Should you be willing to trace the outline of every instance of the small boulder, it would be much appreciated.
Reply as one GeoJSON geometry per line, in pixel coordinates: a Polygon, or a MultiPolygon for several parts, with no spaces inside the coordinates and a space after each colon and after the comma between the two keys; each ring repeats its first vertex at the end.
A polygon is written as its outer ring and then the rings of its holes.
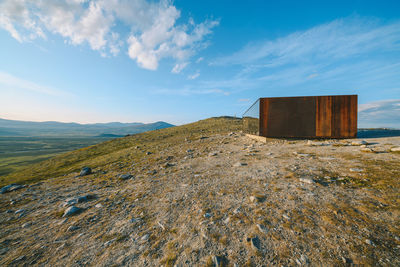
{"type": "Polygon", "coordinates": [[[25,187],[25,186],[13,183],[13,184],[8,185],[3,187],[0,189],[0,193],[2,194],[14,191],[25,187]]]}
{"type": "Polygon", "coordinates": [[[300,182],[304,183],[313,184],[314,182],[314,180],[309,178],[307,178],[301,177],[303,178],[299,178],[300,182]]]}
{"type": "Polygon", "coordinates": [[[32,223],[26,222],[28,223],[24,223],[22,226],[22,228],[27,228],[32,225],[30,224],[32,223]]]}
{"type": "Polygon", "coordinates": [[[175,166],[175,164],[167,162],[164,166],[164,168],[167,168],[175,166]]]}
{"type": "Polygon", "coordinates": [[[67,231],[74,231],[78,229],[79,229],[79,227],[74,225],[72,225],[68,227],[67,231]]]}
{"type": "Polygon", "coordinates": [[[89,167],[83,167],[79,175],[80,176],[84,176],[88,175],[92,173],[92,169],[89,167]]]}
{"type": "Polygon", "coordinates": [[[254,237],[249,239],[250,244],[253,249],[257,251],[260,250],[261,245],[260,244],[260,239],[256,236],[254,237]]]}
{"type": "Polygon", "coordinates": [[[395,148],[391,148],[390,151],[393,152],[400,152],[400,147],[393,147],[395,148]]]}
{"type": "Polygon", "coordinates": [[[121,180],[127,180],[133,178],[133,175],[129,174],[122,174],[118,175],[118,178],[121,180]]]}
{"type": "Polygon", "coordinates": [[[257,227],[260,232],[266,234],[268,233],[268,228],[266,226],[259,224],[257,224],[257,227]]]}
{"type": "Polygon", "coordinates": [[[205,213],[204,216],[205,218],[209,218],[212,217],[212,214],[208,213],[205,213]]]}
{"type": "Polygon", "coordinates": [[[70,216],[75,215],[81,212],[82,210],[81,208],[74,206],[70,206],[72,207],[68,207],[65,211],[63,215],[63,217],[67,217],[70,216]]]}
{"type": "Polygon", "coordinates": [[[74,205],[78,203],[82,203],[96,198],[96,195],[93,195],[89,194],[87,195],[76,197],[66,199],[64,203],[61,205],[64,207],[70,206],[74,205]]]}
{"type": "Polygon", "coordinates": [[[212,258],[212,260],[214,264],[215,267],[219,267],[224,266],[226,265],[226,261],[224,257],[223,256],[219,256],[215,255],[212,258]]]}
{"type": "Polygon", "coordinates": [[[349,170],[352,172],[360,172],[365,171],[363,169],[359,168],[350,168],[349,170]]]}
{"type": "Polygon", "coordinates": [[[242,162],[238,162],[233,165],[235,167],[245,166],[248,164],[243,162],[242,162]]]}

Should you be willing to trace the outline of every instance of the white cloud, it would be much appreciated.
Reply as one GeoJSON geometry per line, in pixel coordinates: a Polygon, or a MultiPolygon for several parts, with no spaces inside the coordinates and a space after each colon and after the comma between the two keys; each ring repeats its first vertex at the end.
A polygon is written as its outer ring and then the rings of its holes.
{"type": "Polygon", "coordinates": [[[385,100],[373,102],[368,103],[359,105],[358,122],[358,128],[366,128],[375,127],[373,128],[382,127],[387,127],[400,128],[400,99],[392,99],[390,100],[385,100]]]}
{"type": "Polygon", "coordinates": [[[171,72],[176,74],[181,72],[188,64],[188,62],[183,62],[181,63],[177,63],[173,68],[171,71],[171,72]]]}
{"type": "Polygon", "coordinates": [[[63,91],[46,86],[40,85],[36,83],[23,79],[17,77],[5,72],[0,71],[0,85],[5,88],[3,89],[19,89],[31,91],[43,94],[54,96],[60,96],[64,97],[71,96],[71,94],[63,91]]]}
{"type": "Polygon", "coordinates": [[[193,74],[188,76],[189,81],[190,80],[193,80],[199,77],[200,76],[200,72],[197,72],[193,74]]]}
{"type": "Polygon", "coordinates": [[[46,34],[51,33],[60,35],[73,45],[89,44],[90,48],[98,51],[103,55],[111,54],[117,55],[127,39],[128,53],[129,57],[137,61],[140,67],[152,70],[157,69],[160,60],[164,58],[172,58],[182,65],[185,62],[199,50],[207,45],[205,37],[211,33],[212,28],[218,25],[218,20],[207,20],[197,25],[191,17],[186,24],[176,22],[180,17],[180,12],[170,1],[164,0],[157,2],[142,0],[44,0],[40,1],[20,0],[4,0],[0,5],[0,27],[9,32],[11,36],[20,42],[29,41],[39,37],[46,38],[46,34]],[[128,28],[127,35],[122,29],[128,28]]]}

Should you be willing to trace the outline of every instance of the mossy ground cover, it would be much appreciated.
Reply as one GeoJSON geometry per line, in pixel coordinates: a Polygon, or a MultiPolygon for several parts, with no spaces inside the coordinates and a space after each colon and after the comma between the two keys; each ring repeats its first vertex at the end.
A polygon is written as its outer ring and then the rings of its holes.
{"type": "MultiPolygon", "coordinates": [[[[97,142],[102,139],[89,140],[85,139],[76,140],[72,143],[71,139],[57,139],[52,142],[55,150],[47,150],[44,155],[21,155],[17,158],[13,157],[9,154],[3,156],[3,160],[0,166],[6,172],[12,170],[16,171],[4,176],[0,176],[0,186],[12,183],[29,183],[78,171],[84,166],[89,166],[93,169],[117,162],[120,164],[142,161],[147,152],[153,153],[160,150],[185,142],[185,140],[193,140],[213,134],[223,132],[238,131],[241,127],[241,120],[233,118],[219,118],[215,119],[209,119],[182,126],[147,132],[125,137],[114,139],[66,153],[58,154],[69,147],[69,150],[75,146],[81,146],[86,143],[97,142]],[[35,164],[25,164],[30,161],[41,161],[35,164]],[[59,143],[63,147],[58,147],[55,143],[59,143]]],[[[40,147],[40,142],[45,145],[49,143],[42,140],[32,140],[36,147],[40,147]]],[[[6,147],[3,143],[3,150],[12,149],[12,147],[6,147]]],[[[33,151],[29,153],[41,153],[33,151]]]]}
{"type": "Polygon", "coordinates": [[[97,137],[72,137],[0,137],[0,185],[4,176],[16,171],[19,171],[35,163],[38,163],[55,156],[63,153],[103,142],[111,138],[97,137]]]}

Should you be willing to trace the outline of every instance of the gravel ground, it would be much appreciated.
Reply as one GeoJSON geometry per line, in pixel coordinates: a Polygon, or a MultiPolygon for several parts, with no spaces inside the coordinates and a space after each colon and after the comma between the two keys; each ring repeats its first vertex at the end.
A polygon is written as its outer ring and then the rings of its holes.
{"type": "Polygon", "coordinates": [[[281,265],[285,266],[308,265],[315,266],[367,265],[400,266],[400,200],[399,195],[400,153],[395,151],[400,145],[400,137],[355,140],[269,140],[265,143],[255,141],[239,133],[211,135],[173,145],[161,151],[152,148],[141,161],[134,162],[127,159],[93,170],[92,174],[84,176],[73,173],[29,185],[14,191],[0,194],[0,265],[109,266],[175,266],[260,266],[281,265]],[[68,209],[72,214],[64,213],[68,209]]]}

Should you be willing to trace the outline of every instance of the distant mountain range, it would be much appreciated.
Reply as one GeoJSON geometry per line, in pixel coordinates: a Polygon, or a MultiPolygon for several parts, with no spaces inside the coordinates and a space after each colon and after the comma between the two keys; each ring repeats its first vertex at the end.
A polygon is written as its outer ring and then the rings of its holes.
{"type": "Polygon", "coordinates": [[[116,136],[123,136],[129,134],[134,134],[164,128],[173,127],[174,125],[161,121],[153,123],[143,124],[145,123],[122,123],[118,122],[102,123],[89,124],[69,123],[56,122],[54,121],[40,122],[22,121],[2,119],[0,117],[0,136],[11,136],[15,137],[20,136],[102,136],[107,137],[116,136]]]}

